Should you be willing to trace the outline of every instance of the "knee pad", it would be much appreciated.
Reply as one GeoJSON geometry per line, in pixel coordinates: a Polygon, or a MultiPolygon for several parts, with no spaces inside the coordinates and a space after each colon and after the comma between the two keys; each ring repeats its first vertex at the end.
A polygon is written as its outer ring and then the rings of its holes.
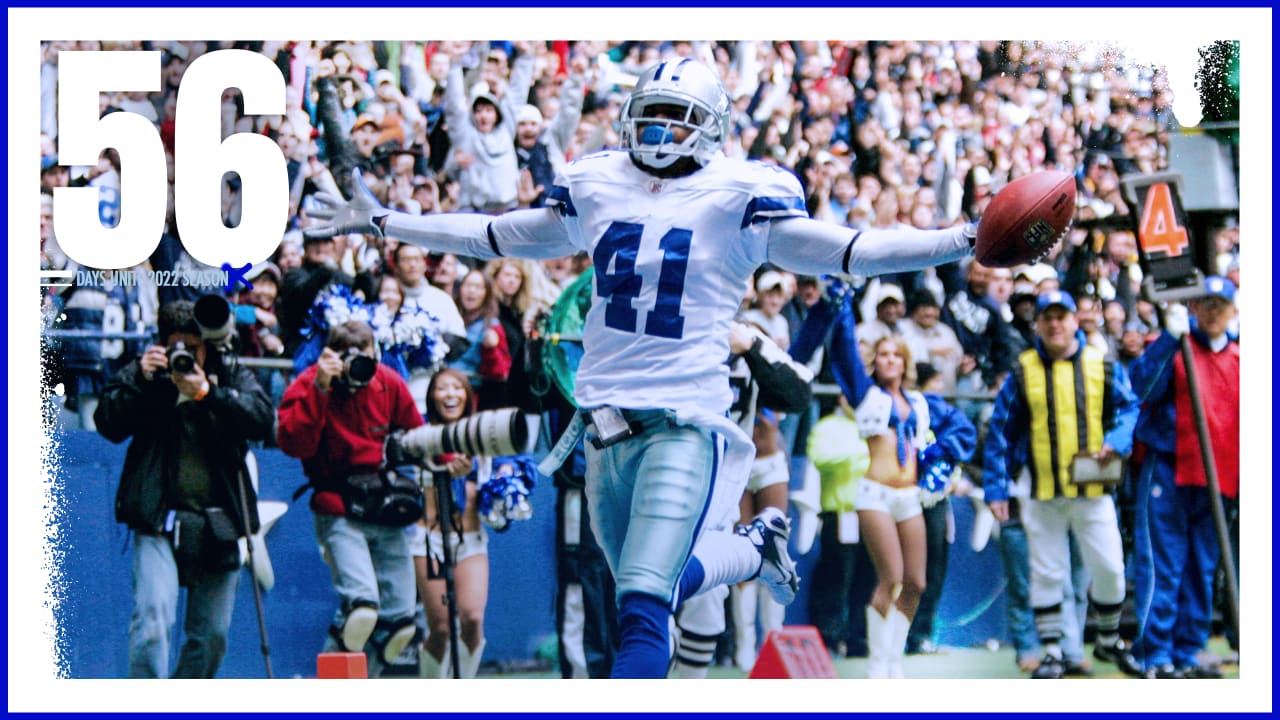
{"type": "Polygon", "coordinates": [[[385,630],[385,637],[380,643],[379,652],[384,663],[391,664],[417,636],[417,628],[412,617],[406,617],[392,621],[382,621],[378,623],[380,630],[385,630]]]}
{"type": "Polygon", "coordinates": [[[352,602],[346,612],[342,627],[331,628],[331,632],[342,649],[348,652],[362,652],[377,625],[378,620],[377,609],[377,604],[366,600],[357,600],[352,602]]]}

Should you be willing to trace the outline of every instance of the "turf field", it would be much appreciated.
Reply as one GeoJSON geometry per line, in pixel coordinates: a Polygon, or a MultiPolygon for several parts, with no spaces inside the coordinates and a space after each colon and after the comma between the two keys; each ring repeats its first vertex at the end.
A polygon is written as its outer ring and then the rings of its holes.
{"type": "MultiPolygon", "coordinates": [[[[944,647],[936,654],[906,656],[904,664],[904,672],[907,678],[924,679],[1015,679],[1029,677],[1016,667],[1015,654],[1011,646],[997,649],[944,647]]],[[[834,661],[839,678],[865,678],[867,674],[867,659],[843,658],[834,661]]],[[[559,672],[544,671],[526,672],[504,672],[501,668],[489,667],[482,670],[481,677],[504,678],[559,678],[559,672]]],[[[733,666],[716,666],[709,669],[709,678],[741,679],[747,675],[733,666]]],[[[1107,663],[1095,663],[1093,679],[1118,679],[1127,677],[1107,663]]],[[[1209,652],[1225,658],[1229,653],[1226,641],[1216,636],[1210,643],[1209,652]]],[[[1239,665],[1227,664],[1222,667],[1227,678],[1239,678],[1239,665]]],[[[1091,651],[1091,646],[1086,646],[1086,652],[1091,651]]]]}

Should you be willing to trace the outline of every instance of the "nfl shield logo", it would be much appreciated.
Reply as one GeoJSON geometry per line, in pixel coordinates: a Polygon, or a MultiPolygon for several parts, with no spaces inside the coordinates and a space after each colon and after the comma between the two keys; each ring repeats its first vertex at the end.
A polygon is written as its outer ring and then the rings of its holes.
{"type": "Polygon", "coordinates": [[[663,186],[661,181],[655,180],[651,180],[649,184],[649,191],[652,193],[657,193],[661,191],[663,186]]]}

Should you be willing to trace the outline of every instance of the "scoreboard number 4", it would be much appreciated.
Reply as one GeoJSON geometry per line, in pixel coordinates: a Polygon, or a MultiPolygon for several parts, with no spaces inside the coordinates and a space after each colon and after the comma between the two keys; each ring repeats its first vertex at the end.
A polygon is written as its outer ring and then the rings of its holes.
{"type": "MultiPolygon", "coordinates": [[[[282,151],[270,138],[252,133],[235,133],[222,140],[221,97],[229,86],[241,90],[246,115],[283,115],[285,111],[285,81],[279,69],[266,57],[246,50],[217,50],[191,62],[183,76],[177,96],[174,181],[174,213],[184,246],[195,260],[213,266],[261,261],[277,248],[288,218],[288,174],[282,151]],[[221,213],[221,182],[228,172],[239,174],[242,184],[242,216],[236,228],[225,227],[221,213]]],[[[59,160],[62,165],[96,165],[103,150],[114,147],[120,155],[120,217],[116,227],[106,227],[99,220],[97,187],[55,188],[52,221],[61,247],[68,257],[83,265],[100,269],[123,269],[146,261],[157,247],[165,228],[168,190],[167,161],[157,126],[143,116],[123,110],[100,117],[99,97],[102,92],[131,91],[158,92],[161,88],[161,60],[159,51],[98,52],[94,51],[65,51],[59,54],[58,92],[59,160]]]]}
{"type": "Polygon", "coordinates": [[[1180,257],[1190,244],[1188,233],[1185,227],[1180,224],[1169,185],[1163,182],[1152,183],[1147,190],[1137,237],[1148,254],[1159,252],[1164,253],[1164,257],[1173,258],[1180,257]]]}

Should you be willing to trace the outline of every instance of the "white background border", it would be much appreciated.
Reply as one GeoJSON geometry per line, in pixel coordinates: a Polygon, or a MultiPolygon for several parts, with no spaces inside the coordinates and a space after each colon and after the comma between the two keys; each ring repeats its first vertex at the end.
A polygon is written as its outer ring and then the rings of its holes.
{"type": "MultiPolygon", "coordinates": [[[[763,712],[987,711],[1055,712],[1072,711],[1265,711],[1271,709],[1271,454],[1271,203],[1272,9],[857,9],[650,9],[489,10],[345,9],[9,10],[9,567],[9,711],[487,711],[740,711],[763,712]],[[1166,46],[1162,28],[1176,28],[1190,48],[1224,38],[1241,40],[1242,96],[1242,227],[1246,235],[1240,308],[1245,328],[1241,442],[1247,502],[1242,504],[1242,602],[1246,645],[1240,680],[1214,683],[1132,681],[1038,684],[1015,681],[836,681],[746,685],[746,681],[666,682],[660,686],[606,680],[574,684],[569,692],[557,681],[507,680],[498,692],[481,692],[470,680],[439,693],[415,681],[378,683],[376,691],[317,680],[271,683],[239,680],[150,682],[82,680],[70,685],[55,678],[45,592],[49,574],[32,540],[44,535],[45,486],[31,480],[40,475],[37,382],[37,300],[39,48],[40,39],[396,39],[411,28],[419,39],[471,38],[482,27],[484,37],[555,39],[640,37],[809,39],[1002,38],[1075,41],[1112,40],[1145,32],[1162,34],[1142,46],[1166,46]]],[[[126,633],[126,627],[101,628],[101,633],[126,633]]]]}

